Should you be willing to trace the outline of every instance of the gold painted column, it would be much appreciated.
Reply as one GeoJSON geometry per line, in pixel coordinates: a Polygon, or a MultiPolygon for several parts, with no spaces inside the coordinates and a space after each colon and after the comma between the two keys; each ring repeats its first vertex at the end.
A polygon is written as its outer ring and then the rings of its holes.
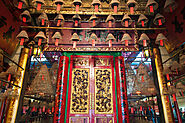
{"type": "Polygon", "coordinates": [[[23,48],[21,51],[20,60],[19,58],[19,62],[18,64],[25,70],[23,70],[19,67],[18,66],[18,71],[21,71],[21,76],[17,79],[16,80],[14,84],[19,86],[20,88],[14,86],[13,88],[15,92],[16,91],[18,93],[18,97],[16,98],[12,97],[11,100],[9,107],[8,113],[7,114],[6,123],[14,123],[16,118],[18,107],[20,96],[22,88],[23,81],[24,80],[24,76],[27,62],[29,50],[28,48],[23,48]]]}
{"type": "Polygon", "coordinates": [[[153,50],[155,61],[156,68],[158,81],[159,85],[161,100],[162,101],[163,111],[164,115],[165,123],[174,123],[172,113],[172,111],[170,107],[170,102],[168,102],[166,97],[167,97],[166,93],[167,94],[166,90],[167,91],[166,85],[163,83],[165,83],[165,79],[163,75],[163,69],[162,62],[159,49],[155,48],[153,48],[153,50]]]}

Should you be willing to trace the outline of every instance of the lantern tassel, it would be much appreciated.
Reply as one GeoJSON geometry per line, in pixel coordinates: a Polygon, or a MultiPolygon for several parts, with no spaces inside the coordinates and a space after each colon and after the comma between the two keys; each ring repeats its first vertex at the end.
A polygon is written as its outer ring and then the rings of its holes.
{"type": "Polygon", "coordinates": [[[114,13],[117,13],[117,6],[114,6],[114,13]]]}
{"type": "Polygon", "coordinates": [[[77,48],[76,47],[77,42],[75,40],[73,43],[73,48],[77,48]]]}
{"type": "Polygon", "coordinates": [[[170,78],[169,74],[166,74],[167,81],[168,80],[170,80],[170,78]]]}
{"type": "Polygon", "coordinates": [[[133,14],[134,14],[134,7],[130,7],[130,13],[133,14]]]}
{"type": "Polygon", "coordinates": [[[150,12],[153,13],[154,11],[153,6],[149,6],[150,8],[150,12]]]}
{"type": "Polygon", "coordinates": [[[76,5],[76,12],[79,12],[79,5],[76,5]]]}
{"type": "Polygon", "coordinates": [[[11,79],[11,74],[9,74],[8,77],[8,81],[12,80],[11,79]]]}
{"type": "Polygon", "coordinates": [[[128,46],[128,40],[125,40],[125,46],[128,46]]]}
{"type": "Polygon", "coordinates": [[[109,27],[112,27],[112,21],[109,21],[109,27]]]}
{"type": "Polygon", "coordinates": [[[40,46],[42,41],[42,39],[40,37],[38,41],[38,46],[40,46]]]}
{"type": "Polygon", "coordinates": [[[128,27],[128,21],[125,21],[125,27],[128,27]]]}
{"type": "Polygon", "coordinates": [[[21,38],[20,45],[23,46],[24,42],[24,38],[21,38]]]}
{"type": "Polygon", "coordinates": [[[75,20],[75,27],[79,26],[78,25],[78,20],[75,20]]]}
{"type": "Polygon", "coordinates": [[[144,21],[141,21],[141,24],[143,28],[144,26],[144,21]]]}
{"type": "Polygon", "coordinates": [[[60,39],[56,39],[55,42],[55,46],[58,46],[58,40],[60,39]]]}
{"type": "Polygon", "coordinates": [[[98,5],[95,5],[95,12],[98,12],[98,5]]]}
{"type": "Polygon", "coordinates": [[[134,111],[134,108],[132,106],[131,108],[131,112],[133,115],[134,111]]]}
{"type": "Polygon", "coordinates": [[[145,46],[147,46],[146,40],[143,40],[143,46],[147,47],[145,46]]]}
{"type": "Polygon", "coordinates": [[[45,106],[43,106],[42,112],[45,112],[45,106]]]}
{"type": "Polygon", "coordinates": [[[37,3],[37,10],[39,11],[41,8],[41,3],[37,3]]]}
{"type": "Polygon", "coordinates": [[[41,25],[44,26],[45,20],[43,18],[42,21],[41,25]]]}
{"type": "Polygon", "coordinates": [[[109,47],[112,47],[112,40],[109,40],[109,47]]]}
{"type": "Polygon", "coordinates": [[[57,22],[57,26],[60,26],[61,20],[58,20],[57,22]]]}
{"type": "Polygon", "coordinates": [[[92,45],[94,48],[95,44],[95,39],[92,39],[92,45]]]}
{"type": "Polygon", "coordinates": [[[26,17],[23,17],[23,22],[26,23],[26,17]]]}
{"type": "Polygon", "coordinates": [[[162,22],[160,18],[158,21],[159,26],[163,25],[162,24],[162,22]]]}
{"type": "Polygon", "coordinates": [[[18,9],[22,9],[23,2],[20,1],[18,5],[18,9]]]}
{"type": "Polygon", "coordinates": [[[96,24],[95,23],[95,20],[93,20],[93,28],[96,24]]]}
{"type": "Polygon", "coordinates": [[[57,10],[55,11],[60,11],[61,7],[61,5],[59,4],[57,4],[57,10]]]}
{"type": "Polygon", "coordinates": [[[160,46],[161,46],[165,45],[163,44],[163,40],[160,40],[160,46]]]}

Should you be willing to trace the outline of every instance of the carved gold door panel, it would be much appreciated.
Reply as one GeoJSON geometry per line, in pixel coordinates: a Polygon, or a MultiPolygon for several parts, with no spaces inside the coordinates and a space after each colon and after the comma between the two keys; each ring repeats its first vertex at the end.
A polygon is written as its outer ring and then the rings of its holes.
{"type": "Polygon", "coordinates": [[[113,57],[111,56],[73,56],[72,55],[71,60],[69,87],[68,103],[67,112],[67,122],[74,123],[116,123],[115,89],[114,81],[113,62],[113,57]]]}

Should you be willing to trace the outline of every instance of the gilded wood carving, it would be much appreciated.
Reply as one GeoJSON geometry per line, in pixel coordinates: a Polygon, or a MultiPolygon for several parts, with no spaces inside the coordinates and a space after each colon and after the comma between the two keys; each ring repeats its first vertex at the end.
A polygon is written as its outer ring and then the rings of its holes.
{"type": "Polygon", "coordinates": [[[113,102],[112,87],[112,74],[111,69],[95,69],[95,114],[109,114],[113,113],[113,104],[112,100],[113,102]]]}
{"type": "Polygon", "coordinates": [[[83,69],[75,68],[77,69],[73,69],[72,74],[72,85],[71,100],[70,113],[73,114],[87,114],[89,111],[89,69],[83,69]]]}

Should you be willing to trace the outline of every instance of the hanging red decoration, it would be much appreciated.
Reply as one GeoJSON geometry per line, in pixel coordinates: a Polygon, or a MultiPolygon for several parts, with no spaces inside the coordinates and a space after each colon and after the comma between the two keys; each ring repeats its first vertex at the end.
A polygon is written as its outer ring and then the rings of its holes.
{"type": "Polygon", "coordinates": [[[150,11],[152,14],[154,11],[153,6],[152,4],[150,7],[149,5],[150,11]]]}
{"type": "Polygon", "coordinates": [[[109,40],[109,47],[112,47],[112,40],[109,40]]]}
{"type": "Polygon", "coordinates": [[[23,3],[21,0],[18,5],[18,9],[22,9],[23,3]]]}
{"type": "Polygon", "coordinates": [[[42,19],[41,25],[45,25],[45,21],[46,20],[42,19]]]}
{"type": "Polygon", "coordinates": [[[11,74],[8,74],[8,81],[12,80],[11,79],[11,74]]]}
{"type": "Polygon", "coordinates": [[[145,46],[147,46],[147,41],[145,40],[143,40],[143,46],[147,47],[145,46]]]}
{"type": "Polygon", "coordinates": [[[41,3],[37,3],[37,10],[39,11],[41,8],[41,3]]]}
{"type": "Polygon", "coordinates": [[[162,22],[160,18],[158,21],[159,26],[163,25],[162,24],[162,22]]]}
{"type": "Polygon", "coordinates": [[[141,105],[140,107],[140,111],[142,111],[143,110],[141,105]]]}
{"type": "Polygon", "coordinates": [[[134,108],[132,106],[131,108],[131,112],[133,115],[134,111],[134,108]]]}
{"type": "Polygon", "coordinates": [[[27,107],[23,106],[23,114],[27,113],[26,112],[26,108],[27,107]]]}
{"type": "Polygon", "coordinates": [[[174,94],[172,94],[173,98],[173,101],[178,101],[176,99],[176,95],[174,94]]]}
{"type": "Polygon", "coordinates": [[[128,27],[129,26],[128,21],[127,19],[125,22],[125,27],[128,27]]]}
{"type": "Polygon", "coordinates": [[[119,6],[114,6],[114,13],[117,13],[118,7],[119,6]]]}
{"type": "Polygon", "coordinates": [[[98,9],[99,5],[95,5],[95,12],[98,12],[98,9]]]}
{"type": "Polygon", "coordinates": [[[143,28],[144,26],[144,21],[141,21],[141,24],[143,28]]]}
{"type": "Polygon", "coordinates": [[[45,106],[43,106],[42,111],[43,112],[45,112],[45,106]]]}

